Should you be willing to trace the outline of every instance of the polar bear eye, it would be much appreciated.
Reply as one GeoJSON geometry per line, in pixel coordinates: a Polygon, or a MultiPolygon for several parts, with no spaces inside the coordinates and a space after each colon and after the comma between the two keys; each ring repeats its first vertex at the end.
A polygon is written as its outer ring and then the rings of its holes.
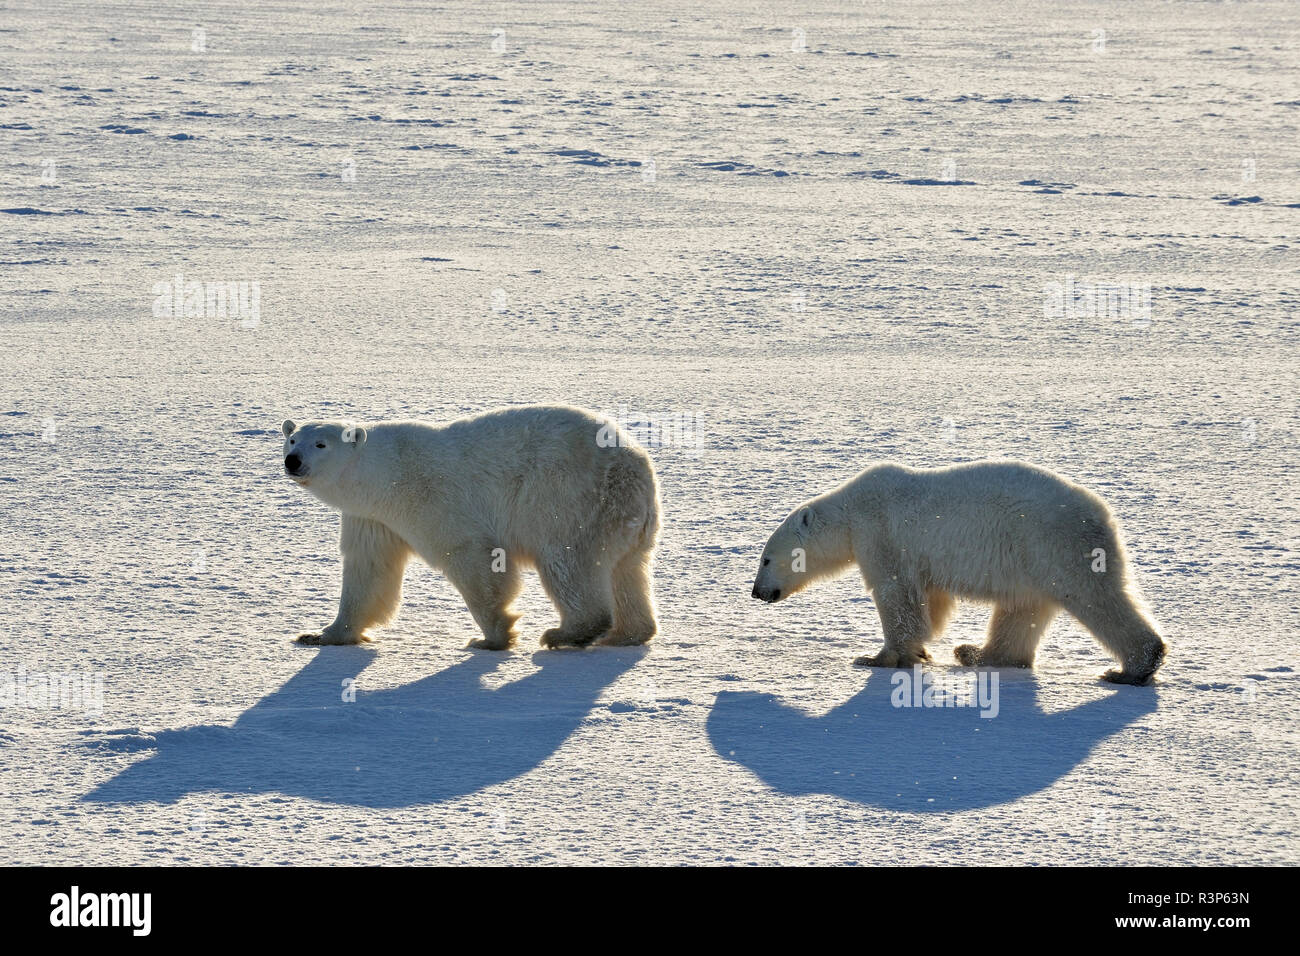
{"type": "Polygon", "coordinates": [[[326,447],[325,443],[321,442],[317,442],[315,446],[315,447],[319,449],[323,449],[326,447]]]}
{"type": "Polygon", "coordinates": [[[771,559],[769,558],[764,558],[763,562],[763,566],[765,567],[769,565],[770,565],[771,559]]]}

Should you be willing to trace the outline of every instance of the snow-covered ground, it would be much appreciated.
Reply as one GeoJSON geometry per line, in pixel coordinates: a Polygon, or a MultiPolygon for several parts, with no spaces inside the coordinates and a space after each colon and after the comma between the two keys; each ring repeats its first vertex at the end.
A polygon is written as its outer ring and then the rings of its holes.
{"type": "MultiPolygon", "coordinates": [[[[690,2],[400,5],[15,1],[0,16],[0,563],[7,625],[0,631],[0,673],[103,675],[102,712],[9,706],[0,712],[0,862],[191,863],[433,862],[764,863],[1297,863],[1300,525],[1297,520],[1300,161],[1300,9],[1294,3],[757,3],[729,12],[690,2]],[[371,648],[302,648],[289,639],[332,618],[339,580],[337,517],[280,475],[278,426],[285,417],[453,417],[507,404],[554,401],[702,424],[699,442],[654,447],[665,511],[656,582],[662,633],[647,649],[538,653],[535,639],[555,618],[533,579],[524,599],[524,647],[504,656],[463,649],[477,631],[456,592],[428,568],[412,566],[401,616],[371,648]],[[924,466],[1006,455],[1056,468],[1107,497],[1126,529],[1139,579],[1172,647],[1154,688],[1101,685],[1105,656],[1074,620],[1058,618],[1032,672],[1002,672],[998,714],[890,706],[890,673],[849,666],[881,642],[873,604],[852,576],[768,608],[748,596],[763,541],[792,505],[884,457],[924,466]],[[185,281],[258,283],[258,316],[165,315],[155,285],[185,281]],[[1151,312],[1053,309],[1052,290],[1073,280],[1150,291],[1151,312]]],[[[988,609],[964,607],[930,671],[952,683],[949,644],[979,639],[988,609]]]]}

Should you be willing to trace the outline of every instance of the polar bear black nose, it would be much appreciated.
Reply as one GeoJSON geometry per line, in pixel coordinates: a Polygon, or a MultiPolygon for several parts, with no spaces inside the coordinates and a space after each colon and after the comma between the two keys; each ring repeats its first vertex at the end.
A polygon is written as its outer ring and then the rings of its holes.
{"type": "Polygon", "coordinates": [[[299,455],[295,453],[286,456],[284,463],[286,471],[292,474],[296,474],[301,465],[301,460],[299,455]]]}

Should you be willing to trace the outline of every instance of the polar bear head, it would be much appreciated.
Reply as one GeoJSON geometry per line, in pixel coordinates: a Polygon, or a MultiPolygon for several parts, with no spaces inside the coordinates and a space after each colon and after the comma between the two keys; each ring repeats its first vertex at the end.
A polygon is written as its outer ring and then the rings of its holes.
{"type": "Polygon", "coordinates": [[[752,591],[752,597],[772,604],[800,591],[817,580],[838,574],[850,568],[854,563],[848,525],[842,502],[832,493],[806,502],[795,509],[770,537],[764,549],[752,591]]]}
{"type": "Polygon", "coordinates": [[[817,552],[817,535],[821,523],[814,503],[810,502],[795,509],[770,537],[764,549],[758,573],[753,586],[752,596],[768,603],[779,601],[801,590],[810,582],[808,558],[810,551],[817,552]]]}
{"type": "Polygon", "coordinates": [[[341,421],[312,421],[299,425],[287,419],[282,425],[284,470],[289,477],[303,487],[334,485],[347,466],[354,461],[359,449],[366,441],[367,433],[364,427],[341,421]]]}

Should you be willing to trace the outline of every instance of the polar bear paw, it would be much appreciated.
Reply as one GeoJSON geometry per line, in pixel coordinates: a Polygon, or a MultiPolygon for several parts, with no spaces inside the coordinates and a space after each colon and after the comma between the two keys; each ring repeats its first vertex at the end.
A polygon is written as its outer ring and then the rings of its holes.
{"type": "Polygon", "coordinates": [[[613,626],[612,614],[600,614],[578,623],[571,621],[566,624],[562,619],[562,626],[549,629],[543,633],[540,642],[543,647],[551,648],[572,647],[583,647],[591,644],[604,636],[613,626]]]}
{"type": "Polygon", "coordinates": [[[986,647],[970,644],[954,647],[954,657],[960,665],[968,667],[1011,668],[1021,668],[1028,669],[1033,667],[1033,656],[1018,656],[1002,651],[990,651],[986,647]]]}
{"type": "Polygon", "coordinates": [[[900,651],[888,648],[873,656],[864,656],[856,658],[853,662],[854,667],[908,668],[920,663],[930,661],[931,657],[926,649],[922,647],[907,649],[900,651]]]}
{"type": "Polygon", "coordinates": [[[539,642],[542,646],[551,649],[555,649],[567,647],[584,647],[592,643],[604,631],[594,633],[589,630],[565,630],[561,628],[551,628],[544,632],[539,642]]]}
{"type": "Polygon", "coordinates": [[[510,650],[515,645],[515,636],[512,634],[509,639],[503,640],[499,638],[487,639],[489,638],[480,638],[472,640],[465,646],[470,649],[497,651],[501,651],[510,650]]]}
{"type": "Polygon", "coordinates": [[[1140,673],[1118,669],[1109,669],[1100,676],[1102,680],[1113,683],[1140,686],[1152,684],[1154,677],[1154,671],[1140,673]]]}
{"type": "Polygon", "coordinates": [[[654,632],[644,633],[630,633],[611,630],[592,641],[594,646],[615,647],[640,646],[650,641],[654,637],[654,632]]]}
{"type": "Polygon", "coordinates": [[[1121,668],[1108,670],[1101,675],[1103,680],[1114,683],[1142,686],[1152,683],[1156,672],[1164,661],[1168,648],[1167,644],[1153,633],[1144,646],[1129,655],[1121,668]]]}
{"type": "Polygon", "coordinates": [[[347,633],[332,633],[327,629],[317,633],[304,633],[299,635],[295,642],[310,646],[331,646],[354,645],[371,642],[371,638],[362,633],[351,632],[347,633]]]}

